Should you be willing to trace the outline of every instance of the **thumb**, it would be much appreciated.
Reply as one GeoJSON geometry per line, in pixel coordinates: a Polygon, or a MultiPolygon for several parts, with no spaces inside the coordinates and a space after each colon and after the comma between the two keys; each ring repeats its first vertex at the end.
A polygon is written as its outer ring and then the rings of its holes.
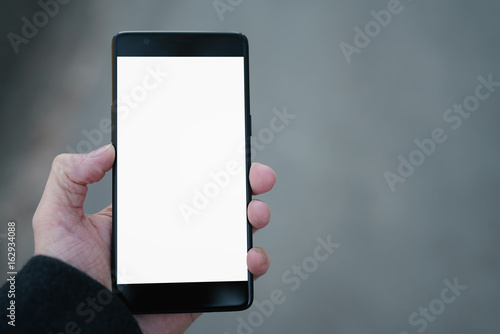
{"type": "Polygon", "coordinates": [[[104,176],[106,172],[110,170],[113,164],[115,156],[115,151],[112,144],[109,144],[87,154],[69,155],[69,156],[74,158],[73,163],[68,164],[64,170],[67,174],[68,178],[75,183],[85,185],[100,181],[104,176]]]}
{"type": "Polygon", "coordinates": [[[115,156],[115,151],[113,145],[109,144],[87,154],[61,154],[54,159],[49,177],[41,200],[35,215],[43,216],[52,215],[57,215],[58,217],[70,215],[83,216],[83,205],[87,191],[87,185],[98,181],[102,179],[107,171],[111,169],[115,156]]]}

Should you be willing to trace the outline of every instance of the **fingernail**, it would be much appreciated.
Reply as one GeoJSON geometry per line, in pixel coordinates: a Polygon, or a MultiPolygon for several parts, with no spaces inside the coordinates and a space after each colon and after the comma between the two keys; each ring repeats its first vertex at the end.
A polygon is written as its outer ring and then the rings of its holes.
{"type": "Polygon", "coordinates": [[[93,151],[87,154],[87,157],[93,158],[98,157],[100,156],[110,148],[112,144],[108,144],[93,151]]]}

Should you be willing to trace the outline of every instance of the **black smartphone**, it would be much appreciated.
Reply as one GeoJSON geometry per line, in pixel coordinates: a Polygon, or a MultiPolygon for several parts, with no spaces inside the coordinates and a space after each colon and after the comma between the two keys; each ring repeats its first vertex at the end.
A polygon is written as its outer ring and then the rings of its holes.
{"type": "Polygon", "coordinates": [[[113,289],[134,313],[174,313],[241,310],[249,307],[253,298],[253,279],[247,268],[246,255],[252,245],[251,228],[247,218],[247,206],[252,197],[249,182],[251,123],[249,109],[249,74],[248,41],[244,35],[237,33],[183,32],[122,32],[113,37],[113,100],[112,113],[113,127],[112,140],[117,152],[113,172],[113,244],[112,255],[113,289]]]}

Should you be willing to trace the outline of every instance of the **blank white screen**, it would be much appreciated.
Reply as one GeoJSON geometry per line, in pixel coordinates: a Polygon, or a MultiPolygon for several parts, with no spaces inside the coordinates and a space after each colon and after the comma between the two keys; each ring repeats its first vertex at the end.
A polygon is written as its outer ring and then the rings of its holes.
{"type": "Polygon", "coordinates": [[[244,63],[242,57],[117,57],[117,64],[117,266],[117,284],[234,281],[247,281],[246,255],[247,249],[245,156],[240,150],[245,139],[244,63]]]}

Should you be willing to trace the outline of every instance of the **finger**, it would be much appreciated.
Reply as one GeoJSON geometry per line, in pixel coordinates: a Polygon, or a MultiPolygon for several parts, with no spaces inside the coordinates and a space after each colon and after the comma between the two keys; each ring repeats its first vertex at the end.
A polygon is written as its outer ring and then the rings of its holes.
{"type": "Polygon", "coordinates": [[[71,180],[75,183],[85,185],[100,181],[104,176],[106,172],[110,170],[114,162],[115,152],[114,148],[112,144],[109,144],[87,154],[77,155],[80,159],[80,163],[76,164],[73,168],[67,170],[67,174],[70,180],[71,180]]]}
{"type": "Polygon", "coordinates": [[[252,200],[248,206],[248,218],[250,223],[253,227],[254,232],[257,230],[267,226],[270,220],[270,210],[268,206],[263,202],[259,200],[252,200]]]}
{"type": "Polygon", "coordinates": [[[273,187],[276,181],[276,176],[273,170],[269,167],[265,165],[258,163],[252,163],[250,170],[249,175],[250,182],[253,194],[256,195],[264,193],[270,191],[273,187]]]}
{"type": "Polygon", "coordinates": [[[249,250],[247,254],[247,262],[248,270],[254,275],[254,279],[258,278],[266,273],[270,266],[270,258],[268,254],[264,249],[259,247],[256,247],[249,250]]]}
{"type": "Polygon", "coordinates": [[[52,167],[44,192],[35,216],[40,215],[47,217],[57,212],[61,215],[74,214],[79,215],[83,215],[83,205],[87,191],[86,185],[99,181],[112,166],[115,155],[114,147],[111,145],[107,145],[87,154],[61,154],[55,158],[52,167]]]}

